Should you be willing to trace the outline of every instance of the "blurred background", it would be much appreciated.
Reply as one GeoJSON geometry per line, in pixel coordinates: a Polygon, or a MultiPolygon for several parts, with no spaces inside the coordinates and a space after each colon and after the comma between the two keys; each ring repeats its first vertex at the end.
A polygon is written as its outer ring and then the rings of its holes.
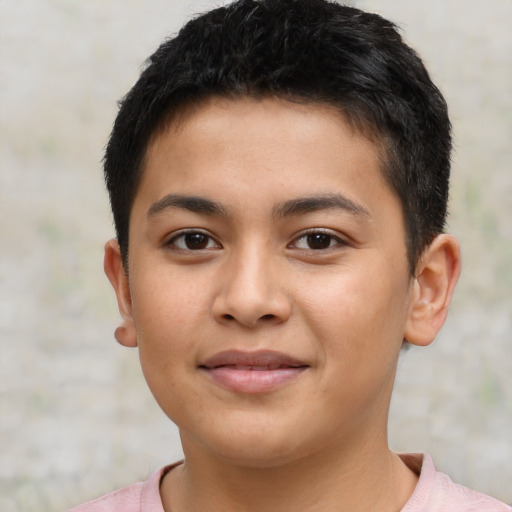
{"type": "MultiPolygon", "coordinates": [[[[0,511],[5,512],[56,512],[147,476],[149,472],[182,456],[176,429],[157,408],[141,376],[136,352],[118,346],[112,335],[118,321],[116,302],[102,271],[103,243],[114,234],[101,171],[102,154],[117,109],[116,101],[133,85],[147,56],[193,14],[221,3],[191,0],[0,0],[0,511]]],[[[402,355],[390,423],[391,446],[398,451],[428,451],[439,467],[457,481],[512,503],[512,216],[512,0],[362,0],[349,3],[381,14],[398,23],[407,41],[417,49],[449,102],[455,137],[450,231],[460,237],[464,268],[447,323],[435,344],[427,348],[414,348],[402,355]]]]}

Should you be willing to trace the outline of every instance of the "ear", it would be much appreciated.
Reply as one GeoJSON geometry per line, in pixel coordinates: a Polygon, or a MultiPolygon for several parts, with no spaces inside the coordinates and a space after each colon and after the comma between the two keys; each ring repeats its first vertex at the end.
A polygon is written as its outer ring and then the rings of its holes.
{"type": "Polygon", "coordinates": [[[445,321],[450,303],[453,291],[459,277],[461,264],[459,243],[454,236],[442,234],[437,236],[434,240],[425,250],[419,262],[414,280],[409,314],[403,339],[414,345],[426,346],[432,343],[445,321]]]}
{"type": "Polygon", "coordinates": [[[115,338],[121,345],[129,347],[137,347],[137,340],[135,326],[133,321],[131,295],[129,285],[128,275],[124,267],[120,249],[118,242],[114,238],[106,243],[105,247],[104,262],[104,270],[116,294],[118,305],[122,318],[122,323],[115,331],[115,338]]]}

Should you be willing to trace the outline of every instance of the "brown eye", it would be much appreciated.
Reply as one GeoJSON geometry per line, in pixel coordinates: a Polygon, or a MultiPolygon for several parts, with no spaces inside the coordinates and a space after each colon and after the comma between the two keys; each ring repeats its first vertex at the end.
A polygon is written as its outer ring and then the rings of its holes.
{"type": "Polygon", "coordinates": [[[197,251],[214,248],[220,248],[213,238],[202,232],[198,231],[191,231],[189,232],[182,233],[170,239],[169,245],[173,246],[178,249],[192,251],[197,251]]]}
{"type": "Polygon", "coordinates": [[[191,233],[184,235],[184,242],[187,248],[193,250],[203,249],[207,247],[209,239],[210,238],[202,233],[191,233]]]}
{"type": "Polygon", "coordinates": [[[308,234],[306,238],[308,247],[314,250],[318,250],[325,249],[330,247],[333,240],[332,236],[328,234],[319,232],[320,233],[316,233],[308,234]]]}
{"type": "Polygon", "coordinates": [[[289,245],[292,247],[302,250],[307,250],[320,251],[346,245],[344,241],[332,233],[321,230],[313,230],[305,233],[289,245]]]}

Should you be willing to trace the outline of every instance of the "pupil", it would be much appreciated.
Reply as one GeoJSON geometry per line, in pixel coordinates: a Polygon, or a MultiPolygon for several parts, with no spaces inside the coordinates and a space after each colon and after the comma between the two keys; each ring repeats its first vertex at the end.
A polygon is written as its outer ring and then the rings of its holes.
{"type": "Polygon", "coordinates": [[[208,237],[201,233],[190,233],[185,236],[185,242],[188,249],[203,249],[207,246],[208,242],[208,237]]]}
{"type": "Polygon", "coordinates": [[[313,234],[307,235],[307,240],[308,244],[311,249],[324,249],[329,247],[331,240],[331,236],[327,234],[321,233],[315,233],[313,234]]]}

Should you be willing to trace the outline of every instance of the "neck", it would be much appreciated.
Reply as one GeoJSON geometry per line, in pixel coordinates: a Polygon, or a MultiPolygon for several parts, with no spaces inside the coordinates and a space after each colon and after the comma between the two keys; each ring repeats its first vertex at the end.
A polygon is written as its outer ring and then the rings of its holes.
{"type": "Polygon", "coordinates": [[[291,510],[303,512],[356,512],[363,511],[395,512],[401,510],[412,493],[417,481],[417,476],[403,464],[399,457],[389,451],[385,441],[377,451],[374,441],[366,446],[340,451],[332,450],[271,467],[260,468],[248,467],[204,456],[196,457],[194,453],[187,454],[186,462],[168,474],[163,481],[161,489],[162,498],[166,512],[185,512],[205,510],[213,512],[227,511],[248,512],[287,512],[291,510]]]}

